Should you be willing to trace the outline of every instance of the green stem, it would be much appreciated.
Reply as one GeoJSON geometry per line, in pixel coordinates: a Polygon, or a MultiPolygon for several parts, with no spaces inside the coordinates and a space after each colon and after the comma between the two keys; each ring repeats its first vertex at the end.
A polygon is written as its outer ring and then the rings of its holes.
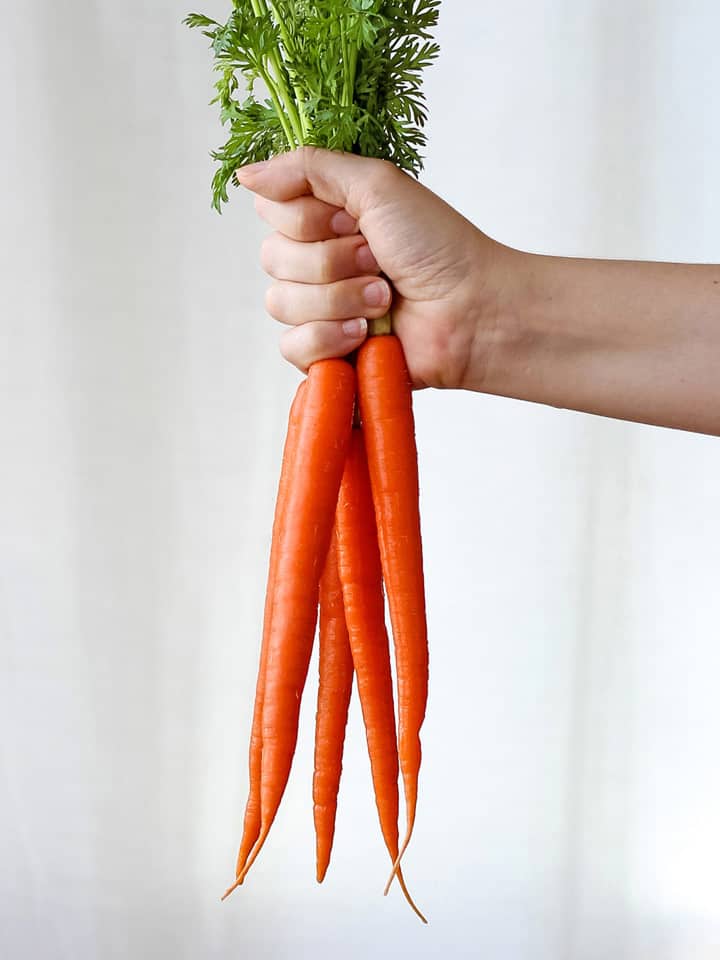
{"type": "MultiPolygon", "coordinates": [[[[304,140],[303,131],[295,104],[285,81],[285,73],[278,54],[278,50],[273,50],[268,57],[262,75],[269,89],[276,109],[280,114],[279,118],[291,149],[303,144],[304,140]],[[289,134],[283,114],[289,122],[290,128],[289,134]],[[272,78],[268,67],[272,67],[273,73],[272,78]]],[[[253,11],[259,18],[268,13],[264,0],[251,0],[253,11]]]]}
{"type": "Polygon", "coordinates": [[[352,50],[351,57],[350,84],[350,99],[353,100],[358,54],[358,48],[356,44],[352,50]]]}
{"type": "MultiPolygon", "coordinates": [[[[368,319],[368,336],[375,336],[388,335],[393,332],[392,325],[392,302],[386,314],[379,318],[373,319],[368,319]]],[[[383,272],[379,275],[386,280],[391,290],[391,295],[394,295],[393,287],[389,278],[383,272]]]]}
{"type": "Polygon", "coordinates": [[[304,135],[297,108],[292,96],[285,81],[285,71],[280,59],[278,52],[276,50],[271,53],[269,58],[274,70],[276,84],[280,95],[285,105],[289,120],[297,141],[297,145],[302,145],[304,141],[304,135]]]}
{"type": "Polygon", "coordinates": [[[281,102],[279,96],[272,79],[264,67],[260,67],[260,74],[268,89],[281,125],[285,134],[290,150],[294,149],[297,145],[295,141],[293,130],[288,121],[288,118],[281,102]]]}
{"type": "MultiPolygon", "coordinates": [[[[298,113],[302,131],[302,142],[306,142],[309,129],[305,109],[305,102],[301,87],[297,84],[293,82],[293,89],[297,103],[298,113]]],[[[290,57],[294,57],[294,46],[286,29],[283,21],[278,14],[277,9],[273,0],[267,0],[276,23],[277,23],[284,46],[287,53],[290,57]]]]}
{"type": "Polygon", "coordinates": [[[351,102],[351,91],[349,71],[349,63],[347,39],[344,22],[341,18],[340,23],[340,30],[342,61],[343,75],[343,90],[341,100],[342,106],[349,106],[351,102]]]}
{"type": "Polygon", "coordinates": [[[382,318],[368,319],[368,336],[374,336],[387,335],[392,333],[392,318],[391,313],[389,310],[382,318]]]}

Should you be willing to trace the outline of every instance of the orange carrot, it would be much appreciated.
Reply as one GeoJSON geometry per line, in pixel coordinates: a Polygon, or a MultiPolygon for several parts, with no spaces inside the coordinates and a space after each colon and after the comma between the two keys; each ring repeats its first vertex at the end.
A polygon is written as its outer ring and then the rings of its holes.
{"type": "Polygon", "coordinates": [[[320,583],[319,662],[319,681],[316,720],[313,789],[313,809],[316,838],[316,873],[318,883],[322,882],[328,868],[334,837],[339,785],[342,771],[342,760],[346,726],[353,679],[353,663],[345,618],[342,589],[338,573],[336,537],[332,535],[324,570],[320,583]]]}
{"type": "Polygon", "coordinates": [[[345,360],[333,359],[313,363],[308,374],[296,454],[289,479],[284,523],[278,532],[277,557],[268,642],[261,728],[262,750],[260,796],[261,823],[259,834],[238,877],[225,893],[224,898],[241,883],[263,846],[275,817],[287,783],[297,740],[299,710],[311,654],[317,616],[318,586],[332,531],[333,518],[351,427],[355,388],[355,371],[345,360]]]}
{"type": "MultiPolygon", "coordinates": [[[[383,837],[392,861],[398,858],[398,757],[389,648],[385,623],[381,565],[370,480],[362,431],[354,428],[346,463],[337,508],[338,565],[345,606],[345,615],[365,727],[376,803],[383,837]]],[[[410,905],[421,919],[426,922],[407,891],[401,869],[397,873],[400,885],[410,905]]]]}
{"type": "Polygon", "coordinates": [[[406,833],[385,893],[410,840],[416,816],[418,781],[421,758],[420,730],[425,716],[428,686],[428,652],[420,523],[418,473],[410,381],[400,341],[392,334],[369,337],[359,350],[357,360],[358,394],[378,530],[383,575],[387,591],[394,645],[398,688],[398,748],[406,805],[406,833]]]}
{"type": "Polygon", "coordinates": [[[249,854],[260,832],[260,787],[262,744],[261,725],[265,686],[265,676],[272,609],[278,560],[279,533],[285,522],[290,480],[293,470],[302,420],[302,405],[307,381],[301,381],[291,407],[283,456],[274,517],[264,615],[263,634],[257,682],[249,752],[249,794],[245,811],[243,833],[237,859],[236,877],[240,875],[249,854]]]}

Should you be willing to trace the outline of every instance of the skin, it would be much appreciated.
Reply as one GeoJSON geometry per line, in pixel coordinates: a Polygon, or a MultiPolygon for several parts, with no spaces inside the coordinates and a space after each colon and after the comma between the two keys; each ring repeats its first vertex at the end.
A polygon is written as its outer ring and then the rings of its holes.
{"type": "Polygon", "coordinates": [[[256,211],[274,230],[262,244],[261,263],[273,280],[265,302],[270,315],[288,327],[280,341],[283,355],[303,371],[316,359],[349,354],[366,338],[367,320],[386,314],[392,292],[382,273],[392,284],[393,326],[403,345],[414,387],[463,388],[633,421],[720,435],[720,265],[595,260],[542,256],[517,250],[494,241],[425,187],[387,162],[310,148],[305,148],[238,170],[238,180],[256,195],[256,211]]]}

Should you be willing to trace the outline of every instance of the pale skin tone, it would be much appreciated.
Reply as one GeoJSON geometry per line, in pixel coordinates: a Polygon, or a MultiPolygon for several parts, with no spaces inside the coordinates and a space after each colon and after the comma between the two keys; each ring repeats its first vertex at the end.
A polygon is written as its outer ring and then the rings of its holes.
{"type": "Polygon", "coordinates": [[[269,314],[287,326],[280,342],[283,355],[303,371],[315,360],[351,353],[366,337],[366,321],[386,314],[392,293],[393,328],[402,342],[414,386],[474,390],[618,418],[720,436],[720,265],[588,260],[528,254],[492,240],[429,190],[385,162],[307,148],[237,171],[240,182],[255,194],[258,213],[274,230],[262,244],[262,266],[273,279],[265,300],[269,314]]]}

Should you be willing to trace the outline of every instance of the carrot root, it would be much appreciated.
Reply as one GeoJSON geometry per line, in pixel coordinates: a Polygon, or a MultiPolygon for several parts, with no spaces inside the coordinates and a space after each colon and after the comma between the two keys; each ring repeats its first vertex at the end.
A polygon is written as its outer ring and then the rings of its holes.
{"type": "MultiPolygon", "coordinates": [[[[391,883],[393,876],[397,875],[399,884],[407,902],[418,917],[424,924],[428,923],[427,919],[417,906],[410,894],[405,883],[401,867],[398,865],[396,875],[394,870],[390,880],[391,883]]],[[[389,883],[385,892],[385,896],[389,887],[389,883]]]]}
{"type": "Polygon", "coordinates": [[[393,880],[395,876],[400,877],[401,868],[400,866],[401,860],[406,851],[413,833],[414,823],[414,811],[412,817],[409,823],[406,834],[398,854],[393,864],[391,873],[384,889],[384,896],[387,896],[393,880]]]}
{"type": "Polygon", "coordinates": [[[400,851],[394,859],[392,872],[385,890],[386,894],[410,840],[414,824],[421,759],[420,731],[424,719],[428,692],[428,652],[419,503],[419,490],[411,388],[401,344],[394,335],[368,338],[359,350],[357,361],[359,404],[378,530],[380,551],[393,635],[398,691],[398,754],[405,797],[407,832],[400,851]]]}
{"type": "Polygon", "coordinates": [[[274,515],[263,624],[263,633],[250,740],[249,761],[249,791],[245,811],[242,837],[237,856],[235,874],[239,877],[260,831],[261,822],[260,795],[262,744],[262,721],[269,638],[270,634],[278,559],[278,547],[281,530],[286,521],[286,507],[294,468],[302,418],[303,401],[308,381],[303,381],[298,387],[290,410],[274,515]]]}
{"type": "Polygon", "coordinates": [[[232,885],[230,886],[221,899],[224,899],[232,893],[237,887],[241,885],[263,847],[269,833],[269,825],[263,829],[250,852],[246,863],[241,872],[232,885]]]}
{"type": "Polygon", "coordinates": [[[238,877],[231,886],[227,888],[219,900],[222,902],[229,897],[232,892],[239,886],[240,886],[242,882],[238,877]]]}

